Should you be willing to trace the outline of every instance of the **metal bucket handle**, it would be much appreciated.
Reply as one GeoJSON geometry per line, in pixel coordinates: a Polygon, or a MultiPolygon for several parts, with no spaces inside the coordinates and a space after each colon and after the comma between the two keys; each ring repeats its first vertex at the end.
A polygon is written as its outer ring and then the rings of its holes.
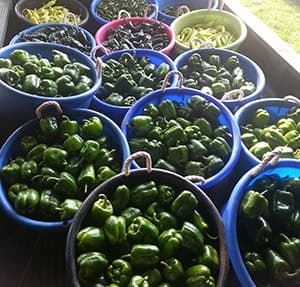
{"type": "Polygon", "coordinates": [[[223,102],[227,100],[232,96],[236,94],[238,94],[238,98],[236,100],[237,102],[241,101],[244,97],[245,95],[243,91],[244,90],[239,89],[235,89],[224,93],[223,97],[221,98],[221,102],[223,102]]]}
{"type": "Polygon", "coordinates": [[[197,182],[201,183],[200,184],[200,185],[204,185],[206,180],[205,179],[204,177],[196,175],[189,175],[184,177],[186,178],[186,179],[194,183],[197,182]]]}
{"type": "Polygon", "coordinates": [[[283,98],[285,101],[291,101],[295,102],[300,105],[300,99],[295,96],[292,95],[288,95],[283,98]]]}
{"type": "Polygon", "coordinates": [[[109,53],[109,50],[106,48],[101,44],[98,45],[93,48],[92,48],[91,52],[91,56],[95,63],[97,61],[96,52],[99,50],[105,54],[106,55],[110,54],[109,53]]]}
{"type": "Polygon", "coordinates": [[[71,12],[68,12],[64,14],[63,21],[64,24],[67,24],[67,20],[69,16],[70,17],[73,19],[73,24],[78,30],[78,25],[77,20],[75,14],[71,12]]]}
{"type": "Polygon", "coordinates": [[[125,9],[121,9],[118,13],[118,19],[124,18],[122,16],[124,13],[125,17],[126,18],[131,18],[131,17],[130,13],[126,10],[125,9]]]}
{"type": "Polygon", "coordinates": [[[183,14],[189,13],[190,11],[189,7],[185,5],[183,5],[179,6],[176,10],[176,17],[178,17],[183,14]]]}
{"type": "Polygon", "coordinates": [[[152,169],[152,160],[150,154],[144,151],[139,151],[130,155],[126,160],[124,164],[124,172],[125,176],[129,176],[130,172],[130,165],[132,161],[138,159],[142,157],[145,158],[147,171],[149,173],[151,173],[152,169]]]}

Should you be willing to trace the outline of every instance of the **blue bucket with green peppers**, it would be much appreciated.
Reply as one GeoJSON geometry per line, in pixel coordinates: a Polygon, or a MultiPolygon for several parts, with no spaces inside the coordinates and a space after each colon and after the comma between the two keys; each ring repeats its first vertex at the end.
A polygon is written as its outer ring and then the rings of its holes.
{"type": "MultiPolygon", "coordinates": [[[[64,231],[70,226],[72,219],[70,218],[62,220],[50,216],[50,211],[46,214],[50,217],[45,219],[45,212],[41,213],[43,209],[55,210],[55,205],[57,205],[57,199],[54,200],[47,192],[43,198],[44,203],[42,202],[42,195],[38,198],[39,204],[30,205],[37,198],[28,198],[28,201],[21,202],[17,206],[22,212],[16,210],[16,200],[7,194],[12,183],[8,183],[7,172],[3,172],[3,167],[10,163],[11,160],[25,155],[21,153],[21,146],[22,138],[27,137],[23,144],[27,142],[29,144],[32,136],[36,137],[36,131],[40,126],[40,120],[37,118],[25,123],[12,133],[3,145],[0,151],[0,167],[2,180],[0,182],[0,209],[14,222],[26,228],[36,231],[64,231]],[[44,204],[48,199],[48,204],[44,204]],[[22,204],[24,205],[21,209],[22,204]]],[[[82,125],[85,121],[90,126],[88,129],[95,132],[98,125],[93,117],[101,120],[103,133],[101,134],[108,138],[110,146],[106,147],[109,150],[114,149],[117,155],[115,159],[122,166],[130,154],[128,144],[119,127],[109,118],[95,111],[84,109],[74,109],[63,112],[63,115],[69,118],[63,118],[65,126],[70,134],[75,120],[82,125]]],[[[46,187],[46,181],[43,187],[35,187],[33,180],[26,183],[29,188],[37,189],[41,194],[43,190],[47,190],[54,194],[54,188],[46,187]]],[[[83,200],[89,193],[84,194],[83,198],[78,189],[78,197],[74,197],[70,196],[69,199],[83,200]]],[[[52,109],[47,114],[59,118],[62,114],[52,113],[52,109]]],[[[37,144],[32,147],[36,149],[35,155],[37,155],[37,149],[41,149],[41,145],[37,144]]],[[[65,208],[71,208],[75,203],[69,205],[65,204],[65,208]]],[[[46,146],[53,147],[49,139],[46,146]]],[[[67,160],[70,164],[70,158],[73,156],[69,153],[67,160]]],[[[63,197],[59,197],[60,201],[59,205],[63,204],[63,197]]],[[[48,125],[48,129],[51,130],[53,126],[48,125]]],[[[78,183],[79,177],[76,177],[78,187],[78,183]]],[[[80,165],[80,168],[83,169],[84,165],[80,165]]],[[[63,125],[59,125],[60,131],[63,125]]],[[[24,185],[22,180],[18,181],[24,185]]],[[[63,169],[59,172],[67,171],[63,169]]],[[[61,205],[57,210],[61,210],[61,205]]],[[[56,198],[60,195],[55,194],[56,198]]],[[[27,157],[27,163],[30,162],[27,157]]],[[[22,191],[26,192],[24,187],[22,191]]],[[[33,152],[29,153],[33,156],[33,152]]],[[[47,166],[45,163],[43,167],[47,166]]]]}
{"type": "MultiPolygon", "coordinates": [[[[103,63],[102,74],[103,84],[98,93],[93,97],[91,105],[92,108],[106,115],[120,125],[124,116],[137,99],[150,92],[161,87],[160,83],[167,72],[172,71],[176,69],[172,60],[166,55],[153,50],[145,49],[130,49],[117,51],[101,56],[101,59],[103,63]],[[124,71],[119,70],[121,66],[124,71]],[[139,66],[138,70],[134,70],[139,66]],[[133,56],[136,60],[132,59],[133,56]]],[[[177,76],[175,76],[170,79],[170,86],[175,86],[177,82],[177,76]]]]}
{"type": "Polygon", "coordinates": [[[265,77],[261,68],[253,61],[249,58],[239,53],[226,49],[205,48],[203,49],[197,49],[189,50],[178,56],[175,60],[175,64],[177,69],[182,72],[185,78],[184,83],[185,86],[199,89],[203,92],[222,100],[225,105],[234,113],[242,106],[247,103],[256,100],[262,96],[265,88],[265,77]],[[236,99],[225,98],[233,90],[237,92],[242,90],[243,97],[236,99]],[[200,73],[198,65],[202,65],[205,66],[200,73]],[[196,59],[191,60],[193,55],[200,55],[200,57],[193,57],[196,59]]]}
{"type": "Polygon", "coordinates": [[[31,119],[37,107],[44,102],[54,100],[59,103],[63,110],[68,110],[76,108],[87,108],[90,104],[94,95],[100,87],[101,83],[101,78],[97,72],[95,63],[89,57],[74,49],[60,45],[48,43],[33,43],[19,43],[5,47],[0,50],[1,67],[0,84],[0,120],[7,123],[6,127],[3,127],[3,135],[7,136],[9,134],[23,123],[31,119]],[[56,59],[57,66],[55,70],[51,64],[51,57],[56,59]],[[10,58],[14,54],[13,67],[13,71],[10,70],[11,62],[10,58]],[[71,65],[67,72],[67,62],[71,65]],[[84,83],[79,81],[84,76],[84,83]],[[77,69],[72,64],[77,63],[77,69]],[[77,89],[75,85],[80,84],[77,89]]]}
{"type": "MultiPolygon", "coordinates": [[[[225,186],[229,183],[235,166],[238,160],[241,148],[240,143],[240,132],[236,122],[227,107],[219,101],[214,98],[203,93],[198,90],[187,88],[165,88],[155,91],[138,100],[129,110],[122,121],[121,128],[127,139],[133,152],[137,149],[145,150],[150,153],[154,162],[154,167],[168,170],[179,173],[185,176],[197,176],[191,178],[197,186],[204,190],[217,206],[223,203],[228,195],[225,186]],[[218,139],[213,142],[213,136],[217,138],[218,132],[211,132],[208,138],[204,125],[202,125],[205,112],[200,109],[195,119],[201,119],[201,123],[196,121],[182,120],[185,116],[184,113],[189,112],[189,107],[194,100],[201,102],[205,105],[206,113],[211,115],[214,120],[209,119],[216,131],[218,127],[222,126],[222,131],[218,139]],[[220,161],[215,158],[211,151],[214,150],[218,154],[226,146],[230,146],[227,155],[222,164],[222,168],[215,169],[211,174],[204,179],[205,173],[203,169],[207,166],[207,172],[210,171],[211,166],[220,161]],[[171,109],[172,111],[174,107],[180,107],[180,114],[173,113],[168,116],[163,114],[168,114],[171,109]],[[219,151],[216,151],[213,147],[220,138],[222,138],[219,151]],[[139,136],[136,132],[137,128],[146,130],[150,126],[149,131],[145,132],[139,136]],[[174,144],[180,147],[180,157],[175,150],[174,144]],[[162,129],[156,132],[153,131],[156,124],[162,129]],[[195,150],[196,156],[192,156],[194,146],[200,147],[195,150]],[[218,109],[217,116],[214,116],[215,110],[218,109]],[[178,156],[178,166],[175,160],[178,156]],[[199,128],[194,126],[199,123],[199,128]],[[203,148],[202,144],[208,145],[203,148]],[[193,137],[197,134],[197,138],[193,137]],[[197,154],[201,155],[201,159],[197,154]],[[178,118],[181,118],[180,123],[178,118]],[[200,139],[200,145],[198,139],[200,139]]],[[[139,168],[139,164],[135,160],[133,163],[134,168],[139,168]]]]}
{"type": "Polygon", "coordinates": [[[242,141],[241,142],[242,148],[237,170],[242,174],[254,166],[260,163],[264,154],[280,146],[287,146],[282,152],[282,157],[286,157],[293,158],[293,154],[295,154],[300,147],[299,134],[297,130],[297,125],[300,120],[299,112],[292,112],[288,113],[291,109],[295,109],[295,111],[300,107],[300,103],[292,99],[267,98],[251,102],[240,108],[234,116],[240,128],[242,141]],[[259,130],[263,131],[265,125],[275,128],[276,131],[271,131],[271,134],[266,135],[265,132],[261,136],[259,130]],[[287,141],[280,144],[280,140],[282,135],[291,140],[291,145],[287,141]],[[276,133],[279,129],[281,136],[276,133]],[[281,120],[281,122],[277,122],[282,118],[286,118],[281,120]],[[261,145],[257,142],[264,142],[261,145]],[[278,141],[276,143],[276,137],[278,137],[278,141]],[[267,139],[273,144],[269,144],[267,139]],[[261,111],[262,108],[265,111],[261,111]]]}
{"type": "Polygon", "coordinates": [[[253,287],[258,286],[282,286],[282,281],[288,286],[295,286],[295,276],[287,273],[293,273],[294,268],[289,262],[293,256],[295,261],[299,261],[295,254],[296,248],[287,258],[282,246],[286,246],[286,250],[289,250],[288,246],[299,231],[295,224],[293,213],[298,214],[299,208],[299,195],[300,161],[291,159],[280,159],[274,166],[269,164],[261,171],[257,174],[257,165],[243,175],[235,186],[228,201],[224,207],[222,214],[226,235],[226,239],[232,266],[235,272],[237,278],[241,286],[253,287]],[[279,217],[272,221],[271,220],[275,215],[279,216],[279,209],[275,208],[277,202],[283,204],[282,207],[287,207],[288,202],[292,203],[293,207],[289,207],[286,211],[291,216],[284,219],[279,217]],[[263,236],[263,241],[259,242],[253,243],[254,236],[263,236]],[[258,229],[262,222],[264,227],[264,236],[258,229]],[[270,213],[268,217],[264,217],[268,209],[270,213]],[[272,200],[274,193],[278,200],[272,200]],[[252,234],[248,234],[251,228],[252,234]],[[257,221],[257,225],[252,223],[257,221]],[[278,280],[282,276],[279,282],[278,280]]]}
{"type": "MultiPolygon", "coordinates": [[[[197,0],[199,1],[191,0],[181,0],[177,1],[171,0],[158,0],[158,5],[159,9],[158,16],[158,20],[165,23],[169,25],[174,21],[176,17],[177,9],[183,8],[187,11],[186,7],[191,11],[201,9],[207,9],[209,5],[209,0],[197,0]]],[[[218,7],[219,1],[217,0],[213,0],[211,4],[211,9],[215,9],[218,7]]]]}

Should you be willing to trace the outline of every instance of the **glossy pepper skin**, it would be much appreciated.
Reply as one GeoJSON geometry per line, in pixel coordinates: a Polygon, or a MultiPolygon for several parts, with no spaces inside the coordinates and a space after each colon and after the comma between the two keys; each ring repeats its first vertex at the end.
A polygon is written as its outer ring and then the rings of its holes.
{"type": "Polygon", "coordinates": [[[45,151],[44,150],[43,159],[46,165],[53,168],[57,170],[62,170],[67,163],[67,159],[68,155],[67,151],[64,150],[59,148],[53,147],[48,147],[45,151]]]}
{"type": "Polygon", "coordinates": [[[132,268],[130,263],[122,259],[115,259],[108,268],[107,271],[107,275],[111,282],[116,283],[119,287],[127,286],[132,274],[132,268]]]}
{"type": "Polygon", "coordinates": [[[262,128],[269,124],[270,119],[270,115],[268,111],[264,109],[258,109],[255,113],[253,120],[252,118],[252,123],[254,127],[258,128],[262,128]]]}
{"type": "Polygon", "coordinates": [[[108,265],[108,261],[105,255],[105,254],[98,252],[90,252],[82,254],[77,258],[78,273],[78,277],[80,282],[84,284],[91,282],[97,278],[97,276],[101,274],[101,272],[105,271],[108,265]]]}
{"type": "Polygon", "coordinates": [[[168,120],[173,119],[175,119],[177,115],[176,109],[174,103],[170,100],[169,99],[162,101],[158,106],[158,108],[160,112],[160,114],[168,120]]]}
{"type": "Polygon", "coordinates": [[[93,164],[87,164],[81,171],[79,176],[77,180],[78,185],[82,188],[83,188],[85,194],[86,192],[92,188],[95,184],[95,180],[96,180],[95,176],[95,172],[93,164]]]}
{"type": "Polygon", "coordinates": [[[202,264],[208,267],[213,273],[217,273],[219,266],[219,258],[218,251],[211,245],[208,244],[204,245],[202,253],[197,257],[197,262],[198,264],[202,264]]]}
{"type": "Polygon", "coordinates": [[[150,287],[150,286],[146,278],[139,275],[134,275],[130,280],[129,285],[128,283],[128,287],[150,287]]]}
{"type": "Polygon", "coordinates": [[[252,252],[247,252],[244,254],[243,255],[244,262],[246,267],[248,271],[254,278],[258,276],[263,274],[266,270],[266,266],[262,257],[259,253],[251,251],[252,252]]]}
{"type": "Polygon", "coordinates": [[[126,239],[126,222],[124,218],[120,216],[110,215],[106,220],[104,224],[104,229],[105,235],[109,243],[113,245],[118,245],[123,243],[126,239]]]}
{"type": "Polygon", "coordinates": [[[172,257],[164,261],[161,261],[161,265],[163,266],[162,271],[164,279],[165,279],[170,282],[176,282],[184,277],[184,272],[182,264],[177,258],[172,257]]]}
{"type": "Polygon", "coordinates": [[[74,177],[70,174],[66,172],[61,172],[58,179],[57,177],[56,179],[56,183],[54,186],[54,191],[56,195],[64,194],[69,197],[73,198],[77,196],[77,191],[78,189],[76,181],[74,177]]]}
{"type": "Polygon", "coordinates": [[[157,241],[160,249],[161,258],[163,259],[165,258],[169,258],[176,255],[183,243],[183,237],[180,232],[173,228],[172,228],[162,232],[159,236],[157,241]]]}
{"type": "Polygon", "coordinates": [[[79,231],[76,236],[76,245],[80,253],[84,253],[94,251],[100,251],[104,249],[105,247],[105,237],[103,229],[97,227],[91,226],[87,226],[79,231]]]}
{"type": "Polygon", "coordinates": [[[192,215],[193,211],[196,207],[198,205],[198,201],[196,197],[190,191],[186,190],[184,190],[178,195],[172,203],[170,209],[173,214],[178,218],[183,220],[188,218],[192,215]]]}
{"type": "Polygon", "coordinates": [[[145,243],[155,243],[158,237],[159,233],[159,231],[157,227],[149,220],[141,216],[137,216],[139,217],[134,218],[132,222],[128,227],[127,232],[128,238],[134,242],[145,243]]]}
{"type": "Polygon", "coordinates": [[[22,179],[26,181],[30,181],[31,178],[38,173],[38,167],[37,163],[33,160],[28,160],[30,161],[24,161],[20,167],[20,174],[22,179]]]}
{"type": "Polygon", "coordinates": [[[188,287],[196,287],[200,286],[207,287],[215,287],[215,283],[214,279],[211,275],[210,269],[207,266],[200,264],[189,267],[185,272],[186,279],[185,286],[188,287]]]}
{"type": "Polygon", "coordinates": [[[81,160],[82,160],[87,163],[92,163],[97,157],[100,150],[100,146],[98,142],[94,140],[86,140],[83,144],[82,149],[81,147],[80,154],[81,160]]]}
{"type": "Polygon", "coordinates": [[[136,244],[132,246],[130,254],[131,262],[132,266],[139,269],[144,269],[151,268],[158,264],[158,263],[160,259],[159,254],[160,256],[160,251],[158,247],[156,245],[146,244],[136,244]]]}
{"type": "Polygon", "coordinates": [[[105,222],[107,218],[113,215],[114,209],[112,204],[105,194],[99,194],[97,199],[93,204],[89,212],[89,218],[94,224],[99,225],[99,226],[105,222]]]}
{"type": "Polygon", "coordinates": [[[282,190],[276,190],[274,193],[270,207],[272,216],[273,216],[278,219],[284,220],[288,219],[291,215],[294,209],[295,204],[294,201],[294,197],[293,193],[282,190]]]}
{"type": "Polygon", "coordinates": [[[69,136],[71,136],[78,133],[79,131],[79,125],[77,121],[76,120],[72,120],[68,117],[65,114],[64,116],[63,114],[62,119],[59,124],[60,137],[62,138],[66,138],[69,136]]]}
{"type": "Polygon", "coordinates": [[[268,209],[269,202],[268,201],[263,194],[260,193],[253,190],[249,190],[243,198],[240,204],[240,210],[243,215],[249,218],[256,218],[263,215],[268,209]]]}
{"type": "Polygon", "coordinates": [[[175,198],[176,193],[173,187],[168,185],[161,184],[159,185],[158,186],[158,197],[157,197],[159,204],[163,207],[169,207],[175,198]]]}
{"type": "Polygon", "coordinates": [[[141,209],[145,207],[151,203],[156,199],[158,194],[158,190],[154,181],[149,181],[138,185],[132,189],[131,188],[130,195],[130,200],[131,204],[135,207],[141,208],[141,209]]]}
{"type": "Polygon", "coordinates": [[[39,193],[34,189],[27,189],[27,190],[19,192],[16,197],[14,203],[15,210],[20,214],[29,215],[35,212],[38,206],[39,201],[40,197],[39,193]]]}
{"type": "Polygon", "coordinates": [[[126,226],[129,226],[136,217],[141,216],[142,216],[143,213],[142,212],[140,209],[133,207],[128,207],[121,212],[121,216],[124,217],[124,218],[126,222],[126,226]]]}
{"type": "Polygon", "coordinates": [[[18,193],[22,191],[24,191],[28,189],[28,186],[25,184],[15,183],[9,187],[8,192],[8,196],[10,200],[13,203],[14,202],[16,198],[18,193]]]}
{"type": "Polygon", "coordinates": [[[292,267],[297,267],[299,261],[300,251],[300,239],[298,238],[293,237],[289,238],[289,237],[282,233],[280,234],[281,240],[278,247],[278,252],[281,257],[292,267]]]}
{"type": "Polygon", "coordinates": [[[201,232],[200,232],[196,226],[189,222],[184,222],[184,223],[181,229],[181,234],[183,238],[182,246],[186,248],[187,250],[197,254],[203,252],[204,242],[204,238],[201,232]]]}
{"type": "Polygon", "coordinates": [[[158,286],[162,279],[162,277],[161,273],[158,268],[154,268],[146,271],[143,275],[143,277],[146,277],[150,287],[153,287],[158,286]]]}
{"type": "Polygon", "coordinates": [[[178,223],[176,217],[175,217],[170,213],[165,211],[161,211],[163,212],[158,213],[156,217],[156,225],[158,228],[160,232],[172,228],[176,228],[178,227],[178,223]]]}
{"type": "Polygon", "coordinates": [[[57,209],[60,205],[60,200],[55,196],[51,190],[45,190],[41,192],[40,197],[38,209],[42,216],[46,218],[52,218],[56,216],[57,214],[57,209]]]}
{"type": "Polygon", "coordinates": [[[132,130],[136,136],[142,137],[147,135],[154,127],[154,123],[152,118],[151,116],[143,115],[139,115],[137,116],[136,116],[131,120],[129,125],[132,130]]]}
{"type": "Polygon", "coordinates": [[[80,200],[74,199],[70,199],[66,198],[61,204],[59,209],[58,207],[57,209],[60,213],[60,218],[62,221],[70,219],[74,217],[76,213],[79,209],[82,203],[80,200]]]}
{"type": "Polygon", "coordinates": [[[29,135],[25,136],[24,135],[21,139],[20,146],[20,150],[21,154],[25,156],[32,148],[38,144],[38,142],[35,136],[29,135]]]}
{"type": "Polygon", "coordinates": [[[231,153],[231,148],[227,141],[221,137],[217,137],[213,139],[209,146],[210,151],[215,155],[219,157],[223,160],[227,160],[229,157],[231,153]]]}
{"type": "Polygon", "coordinates": [[[119,185],[115,190],[112,195],[112,199],[111,201],[115,212],[117,213],[121,211],[125,208],[126,208],[129,202],[130,196],[130,192],[129,188],[125,185],[119,185]]]}
{"type": "Polygon", "coordinates": [[[17,182],[19,182],[20,176],[20,165],[16,163],[9,163],[9,164],[4,166],[1,170],[1,176],[2,180],[8,185],[11,185],[17,182]]]}
{"type": "Polygon", "coordinates": [[[102,122],[99,118],[94,116],[94,117],[89,118],[88,120],[84,120],[83,123],[81,132],[84,139],[96,139],[102,136],[103,132],[103,126],[102,122]]]}
{"type": "Polygon", "coordinates": [[[58,134],[59,130],[59,125],[56,117],[52,116],[46,116],[48,117],[44,117],[39,120],[39,125],[43,134],[48,138],[52,138],[54,137],[58,134]]]}

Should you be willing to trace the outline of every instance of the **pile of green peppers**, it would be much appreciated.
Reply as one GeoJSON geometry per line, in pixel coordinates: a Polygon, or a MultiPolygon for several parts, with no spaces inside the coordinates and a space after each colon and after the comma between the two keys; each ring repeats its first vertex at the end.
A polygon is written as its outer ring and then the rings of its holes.
{"type": "Polygon", "coordinates": [[[160,88],[164,79],[170,68],[167,63],[162,63],[158,66],[152,63],[148,57],[144,56],[139,58],[126,52],[122,54],[118,60],[112,59],[107,60],[103,68],[102,76],[103,82],[98,94],[97,95],[100,99],[110,104],[120,106],[131,106],[139,99],[152,91],[160,88]]]}
{"type": "Polygon", "coordinates": [[[89,210],[76,237],[76,258],[78,278],[81,286],[98,287],[102,286],[119,287],[172,287],[178,286],[193,287],[214,287],[219,270],[218,238],[212,236],[213,228],[203,216],[197,210],[199,201],[190,190],[183,190],[164,183],[149,180],[144,182],[130,186],[122,184],[107,193],[102,193],[89,210]]]}
{"type": "Polygon", "coordinates": [[[82,201],[96,185],[100,184],[120,171],[119,155],[107,136],[103,132],[102,121],[97,117],[91,117],[80,122],[70,119],[64,115],[59,119],[53,116],[48,116],[40,119],[38,127],[32,134],[23,136],[20,140],[19,147],[19,155],[1,168],[1,179],[6,189],[8,198],[17,213],[38,220],[49,221],[60,220],[64,221],[73,217],[79,208],[82,201]]]}
{"type": "Polygon", "coordinates": [[[289,286],[300,286],[300,263],[299,259],[300,253],[300,203],[299,199],[300,179],[287,176],[281,179],[278,174],[274,173],[262,177],[256,180],[245,194],[240,204],[237,229],[240,249],[246,267],[252,278],[258,287],[267,286],[279,287],[284,285],[289,286]]]}
{"type": "Polygon", "coordinates": [[[294,106],[287,111],[287,113],[283,116],[277,117],[273,120],[271,120],[271,116],[267,109],[263,109],[261,108],[255,111],[249,124],[241,126],[240,127],[242,133],[241,138],[244,144],[252,154],[261,160],[263,158],[264,154],[271,151],[277,147],[281,147],[281,157],[286,158],[291,158],[300,159],[300,107],[294,106]]]}
{"type": "Polygon", "coordinates": [[[119,11],[121,10],[125,10],[129,13],[131,17],[137,17],[135,16],[143,17],[146,8],[148,4],[148,1],[144,0],[121,0],[123,1],[117,0],[112,1],[110,0],[102,0],[101,2],[100,0],[95,12],[98,16],[108,21],[112,21],[116,19],[118,19],[119,11]]]}
{"type": "Polygon", "coordinates": [[[151,156],[155,167],[167,170],[184,175],[196,175],[208,178],[215,174],[223,168],[231,154],[231,146],[232,134],[226,126],[220,124],[218,119],[221,113],[220,109],[216,105],[197,95],[193,95],[188,100],[186,105],[168,99],[163,101],[157,105],[151,103],[145,106],[142,114],[133,117],[127,127],[133,137],[129,140],[131,151],[134,152],[142,150],[148,152],[151,156]]]}
{"type": "MultiPolygon", "coordinates": [[[[161,11],[165,14],[166,14],[170,16],[177,17],[178,8],[182,6],[183,5],[181,5],[172,5],[168,6],[161,11]]],[[[184,5],[185,6],[191,11],[196,10],[194,9],[188,5],[184,5]]]]}
{"type": "Polygon", "coordinates": [[[90,71],[90,67],[78,62],[72,62],[67,54],[59,50],[51,50],[51,60],[35,55],[29,53],[25,50],[17,49],[11,53],[7,59],[3,58],[0,58],[0,79],[12,87],[30,94],[48,97],[65,97],[77,95],[87,91],[94,85],[93,80],[89,77],[90,71]]]}
{"type": "MultiPolygon", "coordinates": [[[[239,58],[235,56],[228,57],[225,61],[222,62],[220,56],[216,54],[210,55],[206,61],[201,57],[200,53],[195,52],[189,57],[184,65],[178,68],[184,77],[183,84],[185,87],[198,89],[206,94],[213,96],[216,98],[221,99],[226,92],[236,89],[241,89],[246,97],[255,91],[256,87],[254,83],[246,79],[243,69],[240,66],[239,58]]],[[[233,100],[233,98],[228,100],[233,100]]]]}

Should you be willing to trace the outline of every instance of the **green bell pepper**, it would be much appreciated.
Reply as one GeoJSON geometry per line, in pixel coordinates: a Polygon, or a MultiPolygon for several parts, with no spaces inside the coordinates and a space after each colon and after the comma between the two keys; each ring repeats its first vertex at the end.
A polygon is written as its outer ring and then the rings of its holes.
{"type": "Polygon", "coordinates": [[[154,181],[148,181],[138,185],[130,190],[130,201],[131,203],[134,207],[143,208],[150,204],[151,203],[156,199],[158,194],[158,190],[154,181]]]}
{"type": "Polygon", "coordinates": [[[180,232],[173,228],[172,228],[162,232],[159,236],[157,241],[160,249],[161,258],[164,259],[169,258],[176,255],[183,243],[183,237],[180,232]]]}
{"type": "Polygon", "coordinates": [[[182,263],[176,258],[172,257],[173,258],[170,258],[165,261],[161,261],[161,265],[163,266],[162,271],[164,279],[165,279],[170,282],[177,282],[184,278],[184,272],[182,263]]]}
{"type": "Polygon", "coordinates": [[[141,216],[142,216],[143,213],[142,212],[140,209],[133,207],[128,207],[121,212],[121,216],[124,217],[124,218],[126,222],[126,226],[129,226],[136,217],[141,216]]]}
{"type": "Polygon", "coordinates": [[[270,115],[268,111],[264,109],[258,109],[255,113],[255,114],[251,122],[252,123],[254,127],[259,128],[263,128],[269,124],[270,122],[270,115]]]}
{"type": "Polygon", "coordinates": [[[247,252],[244,254],[243,255],[244,263],[248,271],[254,278],[264,274],[264,273],[266,270],[266,266],[262,257],[259,253],[251,251],[252,252],[247,252]]]}
{"type": "Polygon", "coordinates": [[[112,203],[114,211],[117,213],[118,213],[123,210],[127,206],[129,202],[130,194],[129,188],[125,185],[119,185],[115,190],[112,195],[111,203],[112,203]]]}
{"type": "Polygon", "coordinates": [[[182,220],[184,220],[188,218],[192,215],[193,211],[196,207],[198,204],[198,200],[193,193],[187,190],[184,190],[178,195],[172,203],[170,209],[173,214],[178,218],[182,220]]]}
{"type": "MultiPolygon", "coordinates": [[[[38,167],[37,163],[33,160],[31,160],[23,162],[21,166],[20,167],[20,174],[22,179],[26,181],[30,181],[32,177],[36,175],[38,172],[38,167]]],[[[11,165],[13,165],[12,163],[11,165]]]]}
{"type": "Polygon", "coordinates": [[[278,252],[281,257],[292,267],[297,267],[298,265],[300,253],[300,239],[298,238],[293,237],[289,238],[289,237],[282,233],[280,234],[281,240],[278,247],[278,252]]]}
{"type": "Polygon", "coordinates": [[[197,263],[200,264],[207,266],[211,271],[212,272],[216,274],[218,272],[219,268],[219,258],[218,251],[211,245],[207,244],[203,246],[203,251],[197,258],[197,263]]]}
{"type": "Polygon", "coordinates": [[[126,239],[126,222],[124,218],[120,216],[111,215],[105,220],[104,227],[104,232],[106,237],[110,244],[114,245],[113,246],[122,244],[126,239]]]}
{"type": "Polygon", "coordinates": [[[183,247],[192,252],[198,254],[202,252],[203,252],[204,242],[204,236],[196,226],[189,222],[184,222],[184,223],[181,229],[181,234],[183,238],[183,242],[182,243],[183,247]]]}
{"type": "Polygon", "coordinates": [[[37,208],[39,203],[40,197],[39,193],[35,189],[29,188],[29,189],[22,191],[19,192],[16,197],[14,201],[14,207],[17,212],[21,214],[28,215],[29,215],[35,212],[37,208]]]}
{"type": "Polygon", "coordinates": [[[60,212],[60,219],[63,221],[73,218],[79,209],[82,203],[80,200],[74,199],[70,199],[66,198],[61,204],[59,208],[56,209],[60,212]]]}
{"type": "Polygon", "coordinates": [[[1,169],[1,177],[4,182],[8,185],[11,185],[19,181],[21,177],[20,169],[20,165],[16,163],[10,163],[6,165],[1,169]]]}
{"type": "Polygon", "coordinates": [[[52,178],[56,180],[56,184],[54,186],[54,190],[55,194],[60,195],[64,195],[68,196],[72,198],[77,197],[77,191],[78,189],[76,181],[74,177],[70,174],[66,172],[61,172],[58,178],[52,178]]]}
{"type": "Polygon", "coordinates": [[[102,228],[100,228],[92,226],[87,226],[79,231],[76,236],[76,245],[80,253],[84,253],[94,251],[99,251],[105,249],[105,244],[106,242],[104,232],[102,228]]]}
{"type": "Polygon", "coordinates": [[[175,198],[176,193],[173,187],[168,185],[161,184],[159,185],[158,186],[158,195],[157,199],[159,204],[163,207],[169,207],[175,198]]]}
{"type": "Polygon", "coordinates": [[[77,180],[77,184],[83,189],[84,193],[87,193],[87,191],[94,187],[96,178],[95,177],[95,172],[93,164],[87,164],[81,171],[79,176],[77,180]]]}
{"type": "Polygon", "coordinates": [[[100,146],[98,142],[94,140],[86,140],[83,144],[81,149],[80,151],[80,155],[82,160],[88,163],[92,163],[97,157],[100,150],[100,146]]]}
{"type": "Polygon", "coordinates": [[[148,134],[154,127],[155,126],[153,120],[151,116],[143,115],[139,115],[132,118],[129,124],[129,126],[135,136],[142,137],[147,136],[148,134]]]}
{"type": "Polygon", "coordinates": [[[55,218],[57,215],[57,209],[60,205],[60,200],[55,196],[51,190],[45,190],[41,192],[40,197],[39,203],[38,210],[41,215],[46,218],[55,218]]]}
{"type": "Polygon", "coordinates": [[[158,106],[158,108],[160,112],[160,114],[168,120],[172,119],[176,119],[177,115],[176,108],[172,100],[167,99],[167,100],[162,101],[158,106]]]}
{"type": "Polygon", "coordinates": [[[132,274],[132,268],[130,263],[122,259],[115,259],[108,268],[107,271],[107,276],[110,281],[116,284],[121,287],[126,286],[127,286],[132,274]]]}
{"type": "Polygon", "coordinates": [[[18,193],[21,193],[19,192],[24,191],[28,189],[28,186],[25,184],[17,183],[12,184],[9,188],[7,193],[8,195],[9,200],[13,203],[14,203],[14,202],[17,197],[18,193]]]}
{"type": "Polygon", "coordinates": [[[62,119],[59,124],[60,137],[62,138],[66,138],[69,136],[71,136],[78,133],[79,131],[79,124],[76,120],[72,120],[68,118],[65,114],[64,116],[63,114],[62,119]]]}
{"type": "Polygon", "coordinates": [[[211,273],[210,269],[206,266],[201,264],[197,264],[190,267],[185,271],[185,279],[186,277],[185,286],[188,287],[196,287],[200,286],[207,287],[215,287],[215,283],[214,279],[211,275],[211,273]]]}
{"type": "Polygon", "coordinates": [[[276,220],[287,220],[291,215],[294,210],[295,203],[294,201],[294,197],[293,193],[282,190],[276,190],[272,198],[270,206],[270,209],[272,217],[276,218],[276,220]]]}
{"type": "Polygon", "coordinates": [[[134,275],[130,280],[129,285],[128,283],[128,287],[150,287],[150,286],[147,279],[146,278],[139,275],[134,275]]]}
{"type": "Polygon", "coordinates": [[[30,56],[28,52],[24,50],[20,49],[15,49],[9,56],[9,60],[11,61],[13,65],[21,65],[28,61],[30,56]]]}
{"type": "Polygon", "coordinates": [[[47,166],[48,166],[57,170],[62,170],[67,163],[68,152],[62,149],[54,147],[48,147],[44,152],[43,156],[43,160],[47,166]]]}
{"type": "Polygon", "coordinates": [[[93,223],[100,226],[105,222],[107,218],[113,215],[114,209],[112,204],[105,194],[99,194],[97,199],[93,204],[89,212],[88,216],[92,223],[93,223]]]}

